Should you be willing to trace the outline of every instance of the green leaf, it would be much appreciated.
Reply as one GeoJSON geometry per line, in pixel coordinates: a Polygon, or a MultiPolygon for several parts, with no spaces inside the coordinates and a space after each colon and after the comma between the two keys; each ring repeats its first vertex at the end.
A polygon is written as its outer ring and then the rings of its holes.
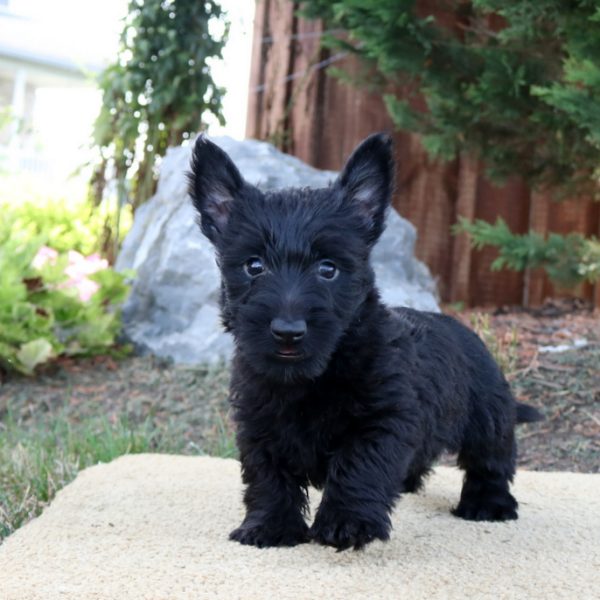
{"type": "Polygon", "coordinates": [[[32,374],[36,366],[45,362],[53,356],[53,348],[49,341],[43,338],[38,338],[22,345],[16,355],[22,369],[26,374],[32,374]]]}

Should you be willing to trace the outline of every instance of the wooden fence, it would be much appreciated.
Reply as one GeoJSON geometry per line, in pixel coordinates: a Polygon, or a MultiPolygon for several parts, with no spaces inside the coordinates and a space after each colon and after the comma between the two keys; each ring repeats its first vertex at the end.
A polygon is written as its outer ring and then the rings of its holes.
{"type": "MultiPolygon", "coordinates": [[[[600,285],[582,284],[567,294],[553,286],[543,272],[516,273],[509,271],[490,272],[490,264],[498,254],[494,248],[473,251],[465,235],[453,236],[450,229],[460,216],[494,221],[501,216],[514,232],[580,232],[586,235],[600,235],[600,204],[582,199],[556,203],[546,194],[532,192],[523,182],[515,178],[499,188],[485,178],[481,164],[465,155],[450,163],[431,162],[423,149],[417,135],[404,132],[393,132],[397,161],[397,193],[394,199],[394,207],[418,229],[417,253],[438,279],[442,299],[447,302],[462,302],[468,305],[539,304],[549,296],[573,295],[593,301],[600,307],[600,285]]],[[[393,131],[393,125],[380,95],[345,83],[327,72],[334,66],[352,74],[358,74],[361,67],[354,57],[322,48],[320,43],[324,28],[322,22],[299,19],[290,0],[257,0],[246,136],[270,141],[315,167],[338,170],[358,142],[372,132],[384,130],[393,131]]]]}

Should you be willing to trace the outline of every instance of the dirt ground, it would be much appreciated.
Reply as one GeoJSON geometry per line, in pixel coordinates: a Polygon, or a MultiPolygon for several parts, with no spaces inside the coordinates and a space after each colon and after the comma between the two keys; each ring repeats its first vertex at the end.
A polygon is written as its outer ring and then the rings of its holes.
{"type": "MultiPolygon", "coordinates": [[[[477,329],[501,360],[517,398],[539,408],[546,417],[543,422],[519,426],[519,464],[528,469],[600,472],[600,315],[594,314],[588,306],[575,302],[552,302],[537,310],[526,311],[522,309],[487,311],[464,311],[455,316],[477,329]],[[572,349],[552,353],[552,348],[562,345],[572,349]]],[[[6,378],[0,387],[0,423],[8,414],[21,425],[42,421],[61,411],[71,422],[80,422],[91,416],[103,415],[115,421],[125,414],[133,423],[150,419],[156,426],[168,428],[182,436],[190,450],[206,447],[215,436],[232,433],[227,416],[227,370],[222,366],[207,368],[174,366],[150,357],[132,357],[117,361],[107,356],[93,359],[60,361],[34,378],[14,377],[6,378]]]]}

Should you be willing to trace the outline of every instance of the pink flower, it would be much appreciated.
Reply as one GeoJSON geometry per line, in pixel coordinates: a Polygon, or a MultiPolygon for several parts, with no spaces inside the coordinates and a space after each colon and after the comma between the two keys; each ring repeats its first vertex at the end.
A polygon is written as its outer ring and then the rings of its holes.
{"type": "Polygon", "coordinates": [[[42,246],[38,251],[32,262],[32,266],[37,269],[39,269],[48,263],[54,264],[58,256],[58,252],[51,248],[46,246],[42,246]]]}
{"type": "MultiPolygon", "coordinates": [[[[95,281],[91,280],[88,276],[100,270],[108,268],[108,261],[102,258],[96,253],[86,257],[77,251],[71,250],[68,253],[68,264],[64,271],[65,275],[69,278],[66,282],[60,284],[58,288],[75,288],[80,299],[84,302],[88,301],[99,288],[99,286],[95,281]]],[[[49,262],[54,264],[58,257],[58,251],[43,245],[38,252],[33,260],[32,265],[39,269],[49,262]]]]}
{"type": "Polygon", "coordinates": [[[87,302],[92,296],[99,288],[99,284],[87,278],[84,278],[76,282],[74,282],[68,287],[76,287],[79,297],[83,302],[87,302]]]}
{"type": "Polygon", "coordinates": [[[67,269],[66,267],[65,272],[71,279],[78,280],[86,276],[108,267],[108,262],[106,259],[102,259],[97,253],[86,257],[74,250],[70,250],[68,253],[68,259],[69,263],[67,269]]]}

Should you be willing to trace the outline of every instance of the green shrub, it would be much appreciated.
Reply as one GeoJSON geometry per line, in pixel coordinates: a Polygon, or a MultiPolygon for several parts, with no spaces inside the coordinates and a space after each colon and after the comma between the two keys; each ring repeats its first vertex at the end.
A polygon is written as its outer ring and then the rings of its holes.
{"type": "Polygon", "coordinates": [[[26,203],[14,205],[0,204],[3,218],[0,224],[0,369],[31,374],[37,365],[61,354],[87,355],[109,351],[113,347],[120,328],[120,316],[118,308],[127,295],[126,274],[118,273],[108,267],[77,280],[65,271],[75,257],[83,264],[86,259],[75,251],[89,252],[97,240],[94,221],[70,220],[78,208],[67,209],[59,203],[48,202],[43,206],[26,203]],[[34,260],[42,248],[51,245],[57,252],[53,259],[34,267],[34,260]],[[81,282],[87,285],[88,289],[82,300],[81,282]]]}
{"type": "Polygon", "coordinates": [[[473,154],[483,159],[490,175],[499,180],[517,173],[536,187],[550,187],[570,196],[582,193],[600,195],[598,168],[600,160],[600,5],[595,1],[566,2],[558,0],[479,0],[452,2],[441,0],[419,3],[414,0],[295,0],[307,16],[326,19],[328,29],[344,29],[350,38],[329,39],[327,43],[357,54],[377,72],[389,114],[399,128],[422,133],[424,145],[432,156],[454,159],[460,153],[473,154]],[[388,94],[393,85],[402,90],[401,94],[388,94]]]}
{"type": "MultiPolygon", "coordinates": [[[[490,177],[499,182],[518,174],[535,189],[550,190],[559,199],[578,197],[600,199],[600,4],[596,1],[565,2],[558,0],[476,0],[456,2],[437,1],[421,3],[411,0],[295,0],[305,16],[324,19],[328,30],[344,30],[349,34],[341,39],[325,36],[325,44],[357,54],[372,71],[371,77],[383,95],[389,115],[398,128],[419,133],[430,156],[446,160],[462,155],[481,158],[490,177]],[[389,94],[395,88],[402,92],[389,94]]],[[[542,266],[553,280],[566,288],[584,279],[600,280],[600,241],[577,234],[562,236],[552,233],[546,240],[535,233],[512,235],[505,224],[486,225],[479,221],[469,226],[463,222],[460,228],[471,233],[476,246],[490,244],[502,248],[496,265],[517,269],[542,266]]],[[[361,85],[362,79],[347,75],[361,85]]]]}
{"type": "Polygon", "coordinates": [[[178,145],[201,129],[211,120],[223,123],[222,100],[224,89],[215,84],[211,74],[212,62],[219,58],[228,36],[229,24],[219,3],[214,0],[194,1],[128,0],[128,13],[123,22],[119,49],[115,60],[98,78],[103,97],[101,109],[95,124],[94,135],[98,158],[91,181],[96,203],[103,198],[107,183],[117,181],[118,204],[123,207],[128,199],[135,209],[152,195],[156,183],[157,167],[168,147],[178,145]]]}
{"type": "MultiPolygon", "coordinates": [[[[110,209],[106,203],[94,210],[88,203],[85,186],[74,184],[61,185],[60,189],[41,188],[39,183],[20,177],[0,177],[0,208],[4,221],[10,220],[13,231],[30,238],[39,237],[43,244],[62,252],[74,250],[86,255],[103,250],[106,223],[115,220],[114,208],[110,209]]],[[[131,209],[121,210],[120,221],[120,232],[121,238],[127,233],[132,222],[131,209]]]]}
{"type": "Polygon", "coordinates": [[[543,268],[554,283],[563,288],[569,288],[585,280],[592,282],[600,280],[600,241],[593,237],[588,239],[577,233],[562,235],[551,233],[546,237],[532,231],[526,234],[513,234],[502,219],[498,218],[494,225],[482,220],[472,222],[461,218],[454,232],[465,232],[470,235],[472,244],[476,249],[488,245],[499,248],[499,256],[492,264],[492,271],[504,268],[519,271],[531,268],[543,268]]]}

